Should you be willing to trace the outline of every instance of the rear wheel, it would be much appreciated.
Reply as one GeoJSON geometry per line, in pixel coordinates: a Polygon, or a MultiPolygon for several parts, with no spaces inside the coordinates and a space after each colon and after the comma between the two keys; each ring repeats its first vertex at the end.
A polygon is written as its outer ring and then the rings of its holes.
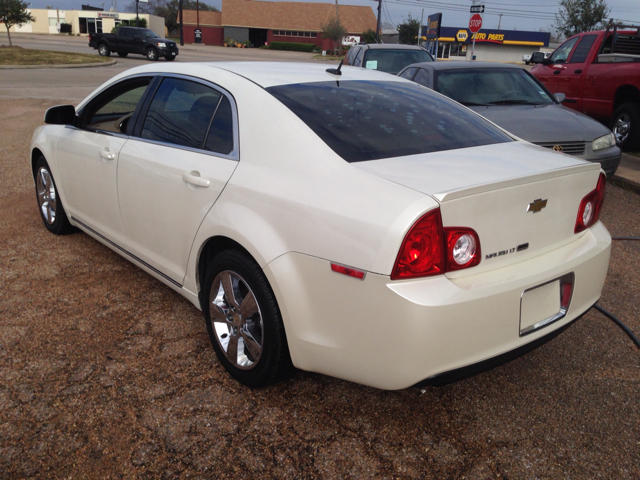
{"type": "Polygon", "coordinates": [[[289,376],[294,370],[290,357],[283,323],[274,294],[263,272],[253,259],[245,253],[233,250],[227,250],[216,256],[209,264],[204,285],[204,295],[203,310],[210,339],[219,361],[232,376],[241,383],[249,387],[263,387],[277,382],[289,376]]]}
{"type": "Polygon", "coordinates": [[[118,52],[118,56],[122,57],[124,57],[122,58],[127,57],[128,53],[129,52],[118,52]]]}
{"type": "Polygon", "coordinates": [[[40,213],[45,227],[51,232],[58,235],[62,235],[71,232],[72,228],[70,224],[58,193],[56,185],[49,166],[44,157],[41,156],[36,163],[35,174],[36,193],[40,213]]]}
{"type": "Polygon", "coordinates": [[[105,44],[101,44],[98,48],[98,52],[100,56],[106,56],[106,57],[110,56],[110,52],[111,53],[107,45],[105,44]]]}
{"type": "Polygon", "coordinates": [[[617,145],[624,151],[632,151],[640,148],[640,105],[633,103],[625,103],[616,109],[612,118],[610,127],[615,136],[617,145]]]}
{"type": "Polygon", "coordinates": [[[157,61],[158,59],[158,54],[155,48],[154,48],[151,47],[146,50],[146,56],[148,60],[153,61],[157,61]]]}

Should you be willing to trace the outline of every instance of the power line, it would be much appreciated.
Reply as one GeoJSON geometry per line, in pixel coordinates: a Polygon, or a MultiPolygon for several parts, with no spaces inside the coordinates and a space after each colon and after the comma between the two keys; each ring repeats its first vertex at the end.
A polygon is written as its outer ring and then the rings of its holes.
{"type": "MultiPolygon", "coordinates": [[[[505,17],[522,18],[532,18],[551,21],[555,20],[555,14],[546,14],[541,12],[533,13],[527,13],[523,12],[519,13],[511,12],[504,12],[496,10],[496,12],[486,11],[483,13],[486,15],[493,15],[498,16],[501,12],[505,17]]],[[[428,5],[431,4],[420,0],[395,0],[395,3],[404,5],[424,7],[426,3],[428,5]]],[[[442,6],[437,6],[438,9],[459,12],[468,12],[467,8],[450,7],[442,6]]]]}

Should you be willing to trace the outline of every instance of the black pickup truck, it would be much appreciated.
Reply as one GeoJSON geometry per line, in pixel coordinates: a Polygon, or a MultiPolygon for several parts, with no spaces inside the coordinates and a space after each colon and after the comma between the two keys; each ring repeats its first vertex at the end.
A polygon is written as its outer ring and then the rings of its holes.
{"type": "Polygon", "coordinates": [[[109,56],[112,52],[116,52],[120,57],[125,57],[130,53],[145,55],[148,60],[156,61],[161,56],[169,61],[173,61],[178,54],[178,48],[175,42],[170,40],[159,37],[156,33],[149,29],[144,28],[130,27],[123,26],[118,28],[115,34],[108,34],[94,33],[89,36],[89,46],[98,49],[100,56],[109,56]]]}

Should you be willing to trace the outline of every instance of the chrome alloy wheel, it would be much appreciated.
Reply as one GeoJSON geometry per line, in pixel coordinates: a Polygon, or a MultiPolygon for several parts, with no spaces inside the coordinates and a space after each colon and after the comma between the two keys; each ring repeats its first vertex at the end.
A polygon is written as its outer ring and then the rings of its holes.
{"type": "Polygon", "coordinates": [[[39,206],[43,217],[48,224],[51,225],[55,222],[57,207],[57,197],[55,187],[49,171],[45,168],[41,167],[38,171],[36,177],[36,184],[39,206]]]}
{"type": "Polygon", "coordinates": [[[625,141],[631,129],[631,117],[626,113],[622,113],[616,120],[615,124],[613,126],[613,132],[615,136],[617,144],[619,144],[625,141]]]}
{"type": "Polygon", "coordinates": [[[242,277],[234,272],[226,270],[219,273],[213,281],[210,293],[211,302],[209,308],[211,321],[214,328],[216,340],[230,363],[237,368],[244,370],[249,370],[255,367],[261,356],[263,348],[263,324],[262,315],[254,294],[242,277]]]}

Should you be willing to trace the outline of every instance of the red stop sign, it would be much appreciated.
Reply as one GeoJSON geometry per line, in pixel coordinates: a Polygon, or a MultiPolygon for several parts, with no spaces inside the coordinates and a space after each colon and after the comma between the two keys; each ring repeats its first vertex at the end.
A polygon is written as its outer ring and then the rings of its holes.
{"type": "Polygon", "coordinates": [[[469,30],[473,33],[478,33],[481,28],[482,24],[482,19],[481,15],[476,13],[470,18],[469,25],[469,30]]]}

